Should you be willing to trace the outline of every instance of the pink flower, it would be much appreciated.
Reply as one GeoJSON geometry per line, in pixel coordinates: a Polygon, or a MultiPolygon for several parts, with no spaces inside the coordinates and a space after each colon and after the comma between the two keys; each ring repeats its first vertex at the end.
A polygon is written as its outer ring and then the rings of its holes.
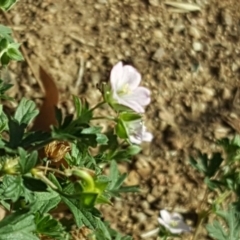
{"type": "Polygon", "coordinates": [[[144,107],[149,104],[151,100],[150,97],[150,92],[147,88],[143,87],[139,87],[139,85],[141,81],[141,76],[139,72],[133,67],[129,65],[127,65],[123,66],[122,62],[119,62],[112,68],[110,78],[111,85],[112,91],[112,97],[118,104],[126,106],[138,113],[144,113],[144,107]]]}
{"type": "Polygon", "coordinates": [[[184,222],[182,217],[180,214],[176,213],[172,213],[172,214],[165,210],[161,210],[160,213],[161,217],[159,218],[158,219],[159,223],[170,231],[171,233],[176,234],[180,234],[183,232],[190,232],[191,230],[191,228],[184,222]]]}

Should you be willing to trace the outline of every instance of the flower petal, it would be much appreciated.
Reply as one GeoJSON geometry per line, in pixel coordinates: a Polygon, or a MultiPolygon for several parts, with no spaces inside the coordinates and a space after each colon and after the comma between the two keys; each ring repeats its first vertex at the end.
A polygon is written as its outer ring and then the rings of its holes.
{"type": "Polygon", "coordinates": [[[127,95],[122,95],[124,96],[120,97],[126,101],[136,101],[139,105],[144,106],[148,105],[149,104],[151,100],[150,95],[151,94],[150,90],[144,87],[137,87],[132,93],[127,95]]]}
{"type": "Polygon", "coordinates": [[[121,82],[122,80],[122,85],[128,84],[128,86],[131,90],[135,90],[139,85],[141,81],[141,76],[139,72],[133,67],[129,65],[125,65],[124,67],[123,65],[123,70],[122,77],[121,82]]]}
{"type": "Polygon", "coordinates": [[[183,221],[183,218],[181,214],[177,213],[172,213],[172,219],[176,220],[180,221],[178,220],[183,221]]]}
{"type": "Polygon", "coordinates": [[[182,230],[182,232],[190,232],[191,231],[191,227],[188,226],[185,222],[181,221],[178,223],[178,224],[177,228],[182,230]]]}
{"type": "Polygon", "coordinates": [[[138,145],[142,143],[142,140],[138,138],[134,137],[136,136],[130,135],[129,138],[130,142],[134,144],[137,144],[138,145]]]}
{"type": "Polygon", "coordinates": [[[119,88],[120,84],[122,80],[123,70],[123,66],[122,62],[119,62],[114,66],[113,67],[110,74],[110,78],[111,86],[113,90],[113,91],[117,91],[119,88]]]}
{"type": "Polygon", "coordinates": [[[181,229],[177,228],[173,228],[168,226],[169,231],[174,234],[180,234],[184,231],[181,229]]]}
{"type": "Polygon", "coordinates": [[[171,222],[171,214],[166,210],[162,210],[161,209],[160,214],[163,220],[166,224],[170,224],[171,222]]]}
{"type": "Polygon", "coordinates": [[[119,104],[126,106],[138,113],[144,113],[145,111],[144,109],[137,101],[129,99],[126,100],[125,98],[121,98],[117,95],[114,95],[114,99],[116,99],[117,100],[119,104]]]}
{"type": "Polygon", "coordinates": [[[167,224],[166,223],[162,218],[158,218],[158,220],[159,224],[163,226],[168,229],[169,229],[169,225],[167,224]]]}
{"type": "Polygon", "coordinates": [[[149,142],[151,142],[153,138],[153,137],[152,133],[144,131],[146,132],[143,133],[142,140],[142,141],[149,142]]]}

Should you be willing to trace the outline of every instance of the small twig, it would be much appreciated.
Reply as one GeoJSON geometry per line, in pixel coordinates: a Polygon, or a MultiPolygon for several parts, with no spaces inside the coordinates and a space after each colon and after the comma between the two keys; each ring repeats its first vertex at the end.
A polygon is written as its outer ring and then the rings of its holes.
{"type": "MultiPolygon", "coordinates": [[[[27,63],[30,69],[31,70],[34,77],[37,81],[42,91],[44,92],[44,87],[43,89],[42,83],[39,78],[38,75],[35,70],[28,56],[26,49],[22,43],[20,46],[20,47],[25,60],[26,60],[27,63]]],[[[11,20],[9,18],[6,12],[2,11],[2,12],[4,16],[7,21],[8,25],[12,26],[13,25],[11,20]]],[[[19,40],[19,36],[18,38],[17,34],[12,31],[12,35],[18,42],[19,40]]]]}
{"type": "Polygon", "coordinates": [[[82,55],[80,58],[80,65],[78,74],[78,78],[76,82],[76,87],[79,87],[82,82],[82,80],[84,73],[84,58],[82,55]]]}
{"type": "Polygon", "coordinates": [[[67,175],[63,172],[57,169],[51,168],[47,166],[47,167],[42,166],[38,166],[37,169],[40,169],[46,171],[52,171],[61,175],[65,176],[67,175]]]}
{"type": "Polygon", "coordinates": [[[155,235],[159,232],[159,228],[158,228],[151,230],[145,233],[141,234],[141,238],[147,238],[151,237],[155,235]]]}
{"type": "Polygon", "coordinates": [[[175,11],[178,12],[184,12],[197,11],[201,11],[201,9],[197,4],[189,3],[183,3],[172,1],[166,1],[165,4],[170,6],[176,8],[175,11]]]}

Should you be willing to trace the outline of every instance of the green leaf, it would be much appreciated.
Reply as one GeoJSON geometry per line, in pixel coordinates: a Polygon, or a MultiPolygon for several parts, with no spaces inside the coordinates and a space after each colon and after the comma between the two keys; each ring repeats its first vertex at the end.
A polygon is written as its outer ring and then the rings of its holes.
{"type": "Polygon", "coordinates": [[[5,113],[4,113],[2,108],[4,107],[1,105],[0,106],[0,133],[1,133],[5,130],[7,130],[8,126],[8,119],[5,113]]]}
{"type": "Polygon", "coordinates": [[[22,139],[24,135],[24,131],[26,126],[25,124],[19,124],[19,122],[14,119],[10,119],[8,123],[9,133],[9,143],[7,144],[8,146],[9,147],[13,149],[18,148],[16,147],[20,146],[22,139]]]}
{"type": "Polygon", "coordinates": [[[217,188],[218,188],[222,185],[221,182],[220,182],[216,180],[212,180],[208,177],[205,177],[204,179],[204,183],[210,188],[208,189],[215,190],[217,188]]]}
{"type": "Polygon", "coordinates": [[[127,174],[126,173],[120,174],[118,170],[117,165],[115,161],[112,161],[110,167],[110,172],[109,177],[110,181],[108,186],[107,188],[107,192],[114,196],[118,196],[121,194],[119,193],[130,192],[134,192],[139,191],[139,187],[137,186],[122,186],[127,176],[127,174]]]}
{"type": "Polygon", "coordinates": [[[216,142],[223,147],[227,155],[227,160],[230,164],[231,163],[237,160],[240,160],[240,135],[236,135],[232,140],[227,139],[227,138],[222,139],[216,142]]]}
{"type": "Polygon", "coordinates": [[[36,200],[33,204],[30,205],[30,209],[33,213],[37,212],[37,211],[41,213],[41,214],[49,212],[49,211],[57,206],[61,200],[61,198],[58,193],[57,193],[53,191],[48,191],[50,192],[35,192],[35,196],[36,200]]]}
{"type": "Polygon", "coordinates": [[[10,89],[13,85],[5,82],[4,80],[0,79],[0,95],[2,99],[6,99],[5,92],[10,89]]]}
{"type": "Polygon", "coordinates": [[[133,238],[129,236],[123,236],[115,230],[111,228],[108,222],[104,222],[99,219],[98,218],[97,225],[97,229],[94,234],[96,238],[96,240],[113,240],[111,239],[118,240],[132,240],[133,238]]]}
{"type": "Polygon", "coordinates": [[[127,122],[129,122],[141,119],[141,115],[134,113],[124,112],[120,114],[119,117],[122,121],[127,122]]]}
{"type": "Polygon", "coordinates": [[[240,214],[237,210],[233,205],[230,205],[228,211],[224,211],[220,210],[216,212],[217,215],[224,220],[225,224],[224,225],[220,223],[221,222],[215,220],[213,224],[209,224],[205,227],[209,233],[209,235],[213,238],[217,240],[239,240],[240,238],[240,233],[239,229],[240,225],[240,214]]]}
{"type": "Polygon", "coordinates": [[[0,240],[39,240],[39,238],[32,232],[35,232],[36,228],[36,226],[34,222],[34,215],[30,214],[25,211],[18,211],[4,218],[0,223],[0,240]]]}
{"type": "Polygon", "coordinates": [[[97,199],[98,195],[98,193],[92,192],[93,193],[89,192],[83,192],[81,193],[80,202],[80,206],[84,208],[93,208],[97,199]]]}
{"type": "MultiPolygon", "coordinates": [[[[199,153],[199,157],[198,161],[195,161],[195,168],[201,172],[206,173],[208,168],[207,163],[208,163],[208,159],[207,154],[203,154],[199,153]]],[[[191,159],[194,163],[194,159],[192,158],[191,159]]]]}
{"type": "MultiPolygon", "coordinates": [[[[4,38],[0,40],[0,51],[5,51],[3,50],[7,49],[9,42],[6,38],[4,38]]],[[[1,32],[0,34],[1,36],[1,32]]]]}
{"type": "Polygon", "coordinates": [[[44,214],[44,215],[37,213],[35,217],[36,228],[37,233],[45,236],[53,238],[57,240],[65,240],[69,238],[68,232],[67,234],[60,222],[55,219],[49,214],[44,214]]]}
{"type": "Polygon", "coordinates": [[[89,105],[87,101],[85,100],[87,99],[80,99],[82,100],[74,98],[74,101],[77,114],[78,117],[77,118],[78,123],[89,123],[89,122],[92,118],[93,114],[91,110],[89,109],[89,105]]]}
{"type": "Polygon", "coordinates": [[[8,63],[9,63],[11,59],[9,57],[6,52],[2,55],[1,59],[1,63],[4,67],[4,65],[8,65],[8,63]]]}
{"type": "Polygon", "coordinates": [[[124,121],[119,120],[118,121],[115,127],[115,130],[118,137],[123,139],[127,139],[128,137],[127,131],[124,123],[122,122],[124,121]]]}
{"type": "Polygon", "coordinates": [[[23,176],[23,183],[26,188],[31,191],[37,192],[41,192],[46,191],[48,187],[45,183],[38,179],[36,179],[32,177],[27,176],[23,176]]]}
{"type": "Polygon", "coordinates": [[[5,200],[9,200],[9,199],[14,202],[16,202],[20,197],[24,197],[26,202],[32,202],[34,198],[33,193],[27,189],[25,187],[23,183],[23,178],[22,180],[21,176],[16,176],[6,175],[3,177],[3,181],[2,184],[0,188],[0,198],[5,200]]]}
{"type": "Polygon", "coordinates": [[[198,160],[196,160],[192,157],[190,157],[190,162],[193,167],[198,170],[198,171],[203,173],[210,178],[215,175],[215,174],[219,169],[220,166],[223,161],[223,158],[222,158],[220,153],[214,153],[211,159],[208,159],[207,154],[205,154],[199,153],[199,155],[198,160]]]}
{"type": "Polygon", "coordinates": [[[18,47],[12,47],[9,45],[8,47],[7,54],[9,58],[13,60],[20,61],[24,60],[24,59],[21,53],[18,49],[18,47]]]}
{"type": "Polygon", "coordinates": [[[18,0],[1,0],[0,3],[0,8],[6,11],[10,9],[17,1],[18,0]]]}
{"type": "Polygon", "coordinates": [[[27,148],[27,149],[34,146],[36,149],[46,145],[50,142],[51,138],[51,136],[49,132],[35,131],[37,132],[27,132],[25,133],[21,142],[21,147],[23,148],[27,148]],[[39,143],[39,147],[38,145],[39,143]]]}
{"type": "Polygon", "coordinates": [[[51,173],[49,173],[48,177],[51,182],[56,186],[57,186],[59,191],[62,191],[62,187],[55,175],[51,173]]]}
{"type": "Polygon", "coordinates": [[[94,134],[101,133],[102,127],[97,126],[93,126],[95,127],[84,128],[81,133],[84,134],[94,134]]]}
{"type": "Polygon", "coordinates": [[[139,154],[137,153],[141,152],[142,148],[140,146],[136,145],[133,145],[129,146],[126,150],[126,151],[129,156],[133,156],[139,154]]]}
{"type": "Polygon", "coordinates": [[[6,38],[7,40],[12,42],[13,41],[11,36],[12,32],[10,28],[5,26],[1,24],[0,25],[0,35],[2,38],[6,38]]]}
{"type": "Polygon", "coordinates": [[[74,106],[75,104],[76,114],[77,118],[80,118],[82,113],[82,105],[81,98],[80,100],[77,96],[73,96],[74,106]]]}
{"type": "Polygon", "coordinates": [[[31,100],[25,99],[27,98],[22,98],[19,104],[15,113],[14,118],[15,119],[20,123],[18,124],[25,124],[27,125],[38,115],[39,111],[36,107],[36,104],[31,100]]]}
{"type": "Polygon", "coordinates": [[[91,229],[95,229],[96,225],[96,220],[95,218],[90,211],[88,211],[85,209],[81,209],[79,205],[80,204],[77,204],[76,200],[71,200],[63,196],[62,195],[62,199],[64,202],[69,208],[73,214],[76,222],[77,226],[80,227],[84,225],[89,228],[91,229]]]}
{"type": "Polygon", "coordinates": [[[97,230],[95,232],[96,238],[97,236],[96,240],[101,240],[103,239],[108,240],[112,240],[112,237],[109,230],[109,227],[105,225],[105,223],[100,220],[98,220],[97,223],[97,230]]]}
{"type": "Polygon", "coordinates": [[[22,175],[23,174],[28,173],[34,166],[35,168],[36,162],[37,164],[38,155],[37,151],[34,151],[30,153],[27,153],[24,149],[20,148],[18,148],[19,156],[20,156],[19,163],[22,175]]]}
{"type": "Polygon", "coordinates": [[[221,157],[221,153],[214,153],[212,157],[209,161],[209,163],[207,171],[207,176],[209,177],[213,177],[217,171],[218,171],[220,166],[223,161],[223,158],[221,157]]]}
{"type": "Polygon", "coordinates": [[[61,126],[63,118],[61,109],[60,109],[56,107],[55,108],[55,116],[58,123],[58,126],[61,126]]]}
{"type": "Polygon", "coordinates": [[[103,145],[107,144],[108,140],[107,136],[105,134],[97,133],[96,136],[96,140],[98,144],[103,145]]]}
{"type": "Polygon", "coordinates": [[[82,162],[83,164],[82,157],[83,153],[81,152],[75,143],[72,143],[71,148],[71,154],[69,153],[68,152],[65,156],[65,158],[69,165],[74,166],[80,166],[82,162]]]}

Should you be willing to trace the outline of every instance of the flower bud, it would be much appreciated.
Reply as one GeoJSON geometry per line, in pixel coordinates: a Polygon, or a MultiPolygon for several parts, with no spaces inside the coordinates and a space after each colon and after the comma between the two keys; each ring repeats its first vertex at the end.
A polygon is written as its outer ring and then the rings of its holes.
{"type": "Polygon", "coordinates": [[[1,172],[5,174],[15,175],[16,174],[20,173],[19,162],[18,163],[18,158],[13,158],[15,159],[6,159],[6,160],[2,165],[2,167],[1,172]]]}

